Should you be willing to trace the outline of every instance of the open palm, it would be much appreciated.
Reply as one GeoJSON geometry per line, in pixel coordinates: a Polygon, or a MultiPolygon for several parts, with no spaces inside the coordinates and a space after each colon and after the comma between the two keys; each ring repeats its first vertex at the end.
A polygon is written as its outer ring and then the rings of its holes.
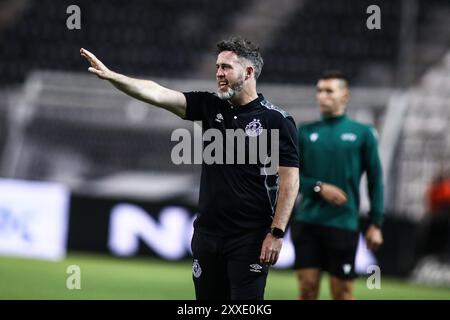
{"type": "Polygon", "coordinates": [[[96,75],[101,78],[106,80],[110,79],[110,77],[111,71],[93,54],[87,50],[81,47],[80,52],[81,56],[82,56],[89,62],[91,66],[88,69],[88,71],[96,75]]]}

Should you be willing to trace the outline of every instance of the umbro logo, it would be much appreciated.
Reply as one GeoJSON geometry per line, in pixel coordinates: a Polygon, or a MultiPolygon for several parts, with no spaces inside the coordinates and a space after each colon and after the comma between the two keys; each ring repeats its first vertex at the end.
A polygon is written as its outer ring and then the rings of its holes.
{"type": "Polygon", "coordinates": [[[258,264],[251,264],[250,267],[250,271],[252,272],[256,272],[260,273],[262,268],[263,267],[258,264]]]}

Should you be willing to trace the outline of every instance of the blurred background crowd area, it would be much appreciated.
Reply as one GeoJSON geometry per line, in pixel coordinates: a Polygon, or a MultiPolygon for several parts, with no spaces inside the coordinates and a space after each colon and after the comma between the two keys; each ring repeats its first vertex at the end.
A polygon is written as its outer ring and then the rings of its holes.
{"type": "MultiPolygon", "coordinates": [[[[171,149],[176,143],[169,138],[175,128],[193,129],[193,125],[166,112],[151,108],[117,91],[110,85],[87,73],[87,63],[78,54],[82,46],[94,53],[111,69],[132,76],[153,79],[172,88],[185,91],[198,90],[215,91],[215,43],[232,35],[242,35],[259,43],[265,62],[258,88],[269,100],[290,112],[298,124],[320,117],[315,102],[315,84],[318,76],[326,69],[339,69],[349,74],[352,94],[348,110],[349,114],[359,120],[374,124],[378,130],[385,179],[387,223],[386,243],[391,243],[397,250],[385,249],[387,263],[408,265],[401,270],[410,270],[429,249],[449,256],[449,194],[441,182],[449,180],[450,160],[450,3],[446,0],[268,0],[261,1],[157,0],[41,1],[21,0],[0,0],[0,176],[4,178],[55,182],[64,185],[76,196],[152,201],[182,200],[194,206],[198,196],[200,165],[174,165],[171,160],[171,149]],[[380,8],[381,29],[369,29],[366,22],[371,15],[366,9],[372,4],[380,8]],[[69,5],[80,7],[80,29],[68,29],[69,5]],[[440,216],[438,245],[425,245],[435,216],[440,216]],[[417,236],[417,243],[411,240],[411,231],[417,236]]],[[[367,196],[363,196],[361,212],[368,212],[367,196]]]]}

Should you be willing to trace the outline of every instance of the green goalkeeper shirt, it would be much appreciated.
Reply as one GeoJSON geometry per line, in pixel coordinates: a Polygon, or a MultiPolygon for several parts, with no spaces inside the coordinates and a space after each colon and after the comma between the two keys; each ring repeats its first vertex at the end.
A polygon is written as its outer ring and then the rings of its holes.
{"type": "Polygon", "coordinates": [[[375,129],[371,126],[357,122],[344,115],[336,117],[328,118],[323,117],[320,121],[300,126],[298,130],[300,159],[300,183],[301,201],[294,215],[294,220],[318,224],[350,230],[358,231],[359,223],[359,187],[362,174],[366,171],[370,204],[370,210],[369,214],[371,223],[381,226],[383,219],[383,193],[382,170],[378,150],[377,135],[375,129]],[[342,189],[347,195],[347,202],[341,206],[336,206],[328,203],[318,194],[313,191],[317,181],[332,184],[342,189]]]}

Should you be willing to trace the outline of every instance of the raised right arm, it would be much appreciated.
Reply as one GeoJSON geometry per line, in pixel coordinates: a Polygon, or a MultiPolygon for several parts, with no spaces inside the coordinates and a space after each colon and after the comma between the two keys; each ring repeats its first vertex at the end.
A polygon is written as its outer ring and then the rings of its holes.
{"type": "Polygon", "coordinates": [[[170,111],[182,118],[185,118],[186,112],[186,98],[181,92],[169,89],[160,85],[153,81],[132,78],[115,72],[109,69],[92,53],[85,49],[81,48],[80,51],[81,56],[87,59],[91,66],[87,69],[92,73],[96,75],[100,78],[109,81],[118,89],[131,96],[142,101],[170,111]]]}

